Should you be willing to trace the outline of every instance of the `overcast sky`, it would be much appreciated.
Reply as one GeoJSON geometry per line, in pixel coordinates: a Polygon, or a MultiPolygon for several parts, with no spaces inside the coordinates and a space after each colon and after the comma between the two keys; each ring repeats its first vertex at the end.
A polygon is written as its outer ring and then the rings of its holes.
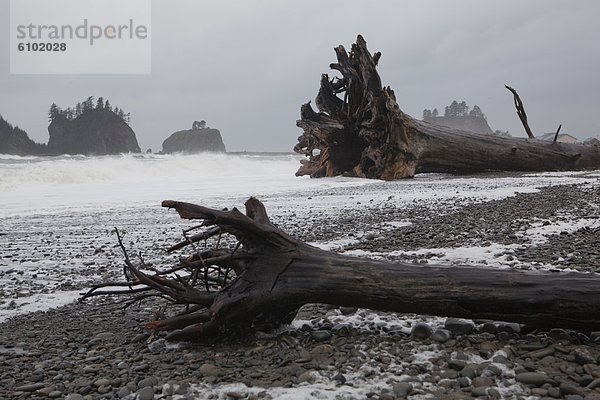
{"type": "Polygon", "coordinates": [[[295,126],[301,104],[315,98],[321,75],[336,58],[332,48],[342,43],[348,50],[359,32],[364,36],[370,50],[382,52],[379,69],[383,84],[393,87],[401,110],[420,118],[425,107],[442,109],[454,99],[481,106],[492,129],[508,130],[514,136],[525,136],[515,111],[510,93],[503,87],[505,83],[515,87],[523,99],[535,135],[556,130],[559,123],[563,123],[563,132],[582,138],[600,136],[600,2],[596,0],[456,0],[450,1],[260,0],[244,1],[152,0],[152,74],[145,75],[9,75],[9,0],[0,0],[0,24],[2,35],[0,42],[0,114],[11,123],[25,129],[34,140],[47,143],[47,110],[52,101],[65,108],[91,95],[110,99],[112,104],[131,112],[131,124],[143,149],[160,150],[162,141],[174,131],[189,128],[194,120],[206,120],[209,126],[219,128],[229,151],[290,151],[301,131],[295,126]]]}

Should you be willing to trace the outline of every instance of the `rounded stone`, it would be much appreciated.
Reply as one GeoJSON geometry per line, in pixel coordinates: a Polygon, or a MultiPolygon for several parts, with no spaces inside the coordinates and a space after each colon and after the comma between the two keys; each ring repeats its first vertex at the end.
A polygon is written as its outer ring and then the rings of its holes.
{"type": "Polygon", "coordinates": [[[343,307],[339,307],[340,312],[344,315],[349,315],[355,313],[357,310],[357,308],[353,307],[347,307],[341,306],[343,307]]]}
{"type": "Polygon", "coordinates": [[[547,375],[539,373],[533,372],[522,372],[515,376],[516,381],[522,383],[535,386],[541,386],[546,383],[553,383],[553,380],[548,377],[547,375]]]}
{"type": "Polygon", "coordinates": [[[117,395],[119,398],[123,398],[130,395],[131,394],[131,390],[126,386],[123,387],[118,390],[117,395]]]}
{"type": "Polygon", "coordinates": [[[457,379],[458,382],[460,387],[462,388],[467,387],[470,385],[470,379],[466,377],[461,377],[457,379]]]}
{"type": "Polygon", "coordinates": [[[431,338],[432,340],[442,344],[447,342],[451,337],[451,333],[449,330],[445,329],[436,329],[432,335],[431,338]]]}
{"type": "Polygon", "coordinates": [[[313,383],[314,382],[316,378],[315,375],[312,370],[308,370],[310,371],[306,371],[299,376],[298,377],[298,383],[309,382],[309,383],[313,383]]]}
{"type": "Polygon", "coordinates": [[[463,360],[459,360],[453,359],[449,361],[448,362],[448,367],[452,369],[457,371],[461,371],[466,367],[467,363],[467,361],[463,360]]]}
{"type": "Polygon", "coordinates": [[[310,336],[316,341],[325,341],[330,339],[331,337],[331,332],[327,330],[316,330],[311,332],[310,331],[310,336]]]}
{"type": "Polygon", "coordinates": [[[342,373],[337,373],[339,374],[335,375],[333,379],[338,383],[341,385],[345,384],[347,379],[346,378],[342,373]]]}
{"type": "Polygon", "coordinates": [[[352,328],[352,326],[348,324],[342,323],[333,326],[331,330],[332,333],[338,336],[349,336],[351,332],[352,328]]]}
{"type": "Polygon", "coordinates": [[[398,397],[405,397],[412,392],[413,388],[412,384],[411,384],[407,382],[399,382],[394,384],[393,383],[392,389],[393,393],[398,397]]]}
{"type": "Polygon", "coordinates": [[[476,397],[485,396],[487,396],[488,392],[488,388],[484,386],[479,386],[481,387],[476,387],[472,389],[471,394],[476,397]]]}
{"type": "Polygon", "coordinates": [[[500,399],[502,398],[502,394],[495,388],[489,388],[487,392],[488,396],[492,399],[500,399]]]}
{"type": "Polygon", "coordinates": [[[100,386],[97,390],[97,392],[101,394],[105,394],[111,391],[111,386],[100,386]]]}
{"type": "Polygon", "coordinates": [[[150,400],[154,399],[154,391],[152,387],[145,387],[137,391],[138,399],[139,400],[150,400]]]}
{"type": "Polygon", "coordinates": [[[205,377],[216,377],[220,375],[220,370],[213,364],[205,363],[200,366],[200,373],[205,377]]]}
{"type": "Polygon", "coordinates": [[[316,346],[309,352],[312,354],[332,354],[334,351],[334,347],[329,344],[321,344],[316,346]]]}
{"type": "Polygon", "coordinates": [[[597,358],[591,351],[586,348],[580,347],[582,348],[576,348],[572,353],[574,356],[576,362],[581,365],[590,364],[596,364],[597,360],[597,358]]]}
{"type": "Polygon", "coordinates": [[[547,389],[547,391],[548,395],[553,398],[561,398],[561,396],[562,396],[559,388],[555,387],[551,387],[547,389]]]}
{"type": "Polygon", "coordinates": [[[567,395],[563,398],[566,400],[583,400],[585,399],[581,396],[576,394],[569,394],[571,395],[567,395]]]}
{"type": "Polygon", "coordinates": [[[428,324],[421,322],[419,322],[412,327],[411,332],[411,336],[417,339],[425,339],[429,338],[432,334],[433,330],[432,329],[428,324]]]}
{"type": "Polygon", "coordinates": [[[146,387],[151,387],[158,383],[157,379],[153,377],[148,377],[150,378],[146,378],[139,381],[137,385],[138,389],[140,389],[146,387]]]}
{"type": "Polygon", "coordinates": [[[95,381],[94,384],[96,387],[107,386],[111,385],[111,381],[107,379],[103,378],[102,378],[95,381]]]}
{"type": "Polygon", "coordinates": [[[456,318],[447,318],[445,322],[444,328],[448,330],[457,335],[464,335],[469,334],[473,331],[475,326],[473,322],[469,320],[462,319],[456,318]]]}

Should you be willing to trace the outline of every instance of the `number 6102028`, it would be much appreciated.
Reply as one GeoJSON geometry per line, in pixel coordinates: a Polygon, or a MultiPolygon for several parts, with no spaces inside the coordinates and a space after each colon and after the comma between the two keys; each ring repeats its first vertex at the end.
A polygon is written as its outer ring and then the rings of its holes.
{"type": "Polygon", "coordinates": [[[18,51],[39,52],[51,52],[66,51],[67,47],[66,43],[47,43],[43,42],[39,43],[35,42],[28,42],[26,43],[18,43],[17,47],[18,51]]]}

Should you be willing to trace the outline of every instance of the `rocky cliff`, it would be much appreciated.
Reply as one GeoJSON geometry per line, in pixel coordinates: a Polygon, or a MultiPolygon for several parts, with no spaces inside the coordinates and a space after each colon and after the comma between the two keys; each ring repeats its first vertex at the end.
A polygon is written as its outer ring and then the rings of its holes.
{"type": "Polygon", "coordinates": [[[492,130],[489,126],[486,119],[482,117],[464,116],[458,116],[454,117],[448,116],[441,116],[437,117],[428,117],[424,118],[424,121],[432,124],[445,126],[456,129],[469,131],[482,134],[493,134],[492,130]]]}
{"type": "Polygon", "coordinates": [[[53,154],[91,154],[96,155],[115,154],[141,151],[134,132],[124,120],[112,111],[107,109],[91,109],[71,120],[61,115],[55,117],[48,128],[49,134],[48,151],[53,154]]]}
{"type": "Polygon", "coordinates": [[[180,152],[185,153],[216,152],[225,152],[226,150],[219,130],[210,128],[201,128],[199,129],[194,129],[178,131],[169,136],[163,143],[162,148],[162,153],[171,153],[180,152]]]}
{"type": "Polygon", "coordinates": [[[47,153],[46,144],[38,144],[29,138],[26,132],[17,127],[14,127],[0,116],[0,154],[27,155],[41,155],[47,153]]]}

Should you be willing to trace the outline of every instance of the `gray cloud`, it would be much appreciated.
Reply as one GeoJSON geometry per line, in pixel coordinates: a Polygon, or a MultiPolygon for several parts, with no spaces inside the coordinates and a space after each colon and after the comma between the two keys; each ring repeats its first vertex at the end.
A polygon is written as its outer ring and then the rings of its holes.
{"type": "Polygon", "coordinates": [[[454,99],[480,105],[493,129],[509,130],[512,134],[523,135],[510,95],[503,87],[506,82],[517,88],[524,100],[533,130],[537,133],[552,131],[562,122],[564,131],[583,138],[600,135],[600,76],[600,27],[595,20],[600,13],[600,3],[592,0],[555,0],[425,1],[413,2],[380,0],[376,2],[357,1],[275,0],[232,1],[158,0],[152,2],[152,75],[92,75],[22,76],[9,74],[8,45],[8,1],[0,0],[0,25],[4,34],[0,40],[0,113],[7,119],[25,129],[38,141],[47,141],[46,109],[53,102],[66,107],[90,95],[103,96],[132,114],[132,125],[143,148],[159,149],[162,142],[172,131],[188,127],[196,119],[205,119],[209,125],[220,128],[229,150],[290,150],[300,132],[295,126],[301,104],[315,97],[320,76],[334,59],[333,47],[343,43],[348,49],[358,33],[363,34],[372,51],[381,51],[380,73],[384,83],[394,88],[401,109],[419,118],[423,108],[442,108],[454,99]]]}

